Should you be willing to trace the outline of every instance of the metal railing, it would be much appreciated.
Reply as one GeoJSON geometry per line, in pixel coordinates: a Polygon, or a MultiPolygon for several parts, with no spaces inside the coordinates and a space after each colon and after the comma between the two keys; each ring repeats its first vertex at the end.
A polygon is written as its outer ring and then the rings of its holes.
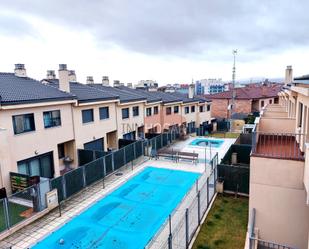
{"type": "Polygon", "coordinates": [[[274,133],[256,132],[252,132],[252,154],[256,156],[260,156],[267,157],[282,159],[301,160],[305,160],[304,154],[305,144],[307,140],[307,135],[301,133],[295,134],[297,133],[274,133]]]}
{"type": "Polygon", "coordinates": [[[248,226],[249,242],[249,249],[296,249],[296,248],[285,245],[280,244],[268,241],[263,240],[258,238],[258,237],[255,233],[255,226],[256,212],[255,208],[253,208],[250,213],[250,217],[248,226]]]}

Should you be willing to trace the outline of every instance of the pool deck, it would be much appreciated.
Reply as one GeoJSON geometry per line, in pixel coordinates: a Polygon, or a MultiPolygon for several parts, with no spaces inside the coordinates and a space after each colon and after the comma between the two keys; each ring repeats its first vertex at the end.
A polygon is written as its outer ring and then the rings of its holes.
{"type": "MultiPolygon", "coordinates": [[[[149,166],[194,172],[201,173],[205,172],[205,164],[200,164],[194,165],[191,163],[182,162],[178,163],[174,163],[168,160],[149,160],[145,157],[143,161],[136,165],[132,171],[131,166],[124,167],[120,170],[124,173],[122,176],[115,176],[114,174],[108,177],[105,182],[105,188],[103,189],[102,181],[96,183],[78,193],[61,205],[61,217],[60,217],[58,208],[57,208],[41,218],[18,231],[1,241],[0,242],[0,248],[25,249],[33,245],[37,242],[80,213],[94,203],[107,195],[134,175],[138,173],[144,168],[149,166]]],[[[207,174],[211,173],[209,164],[207,170],[207,174]]]]}
{"type": "Polygon", "coordinates": [[[208,160],[213,157],[217,152],[219,161],[219,163],[230,147],[231,145],[235,143],[236,139],[224,138],[201,137],[195,136],[197,137],[191,137],[184,141],[177,142],[177,143],[172,146],[172,148],[185,152],[191,152],[198,153],[199,155],[199,160],[204,160],[204,159],[208,160]],[[210,140],[223,140],[224,142],[221,146],[217,148],[213,147],[206,147],[190,145],[190,143],[194,140],[199,138],[202,138],[210,140]]]}

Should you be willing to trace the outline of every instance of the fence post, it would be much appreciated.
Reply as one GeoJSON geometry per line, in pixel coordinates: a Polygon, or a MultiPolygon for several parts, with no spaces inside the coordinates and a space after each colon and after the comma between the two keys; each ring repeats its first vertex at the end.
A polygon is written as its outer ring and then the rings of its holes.
{"type": "Polygon", "coordinates": [[[123,149],[124,153],[123,151],[123,158],[124,164],[125,166],[127,162],[126,161],[126,151],[124,146],[123,149]]]}
{"type": "Polygon", "coordinates": [[[163,143],[164,137],[164,133],[163,133],[159,136],[161,136],[161,148],[163,148],[163,143]]]}
{"type": "Polygon", "coordinates": [[[172,249],[172,230],[171,225],[172,227],[171,220],[171,215],[169,215],[169,230],[168,245],[168,249],[172,249]]]}
{"type": "Polygon", "coordinates": [[[189,247],[189,212],[188,208],[186,208],[185,217],[185,228],[186,244],[186,249],[190,248],[189,247]]]}
{"type": "Polygon", "coordinates": [[[64,201],[67,197],[66,185],[65,174],[62,176],[62,181],[63,195],[63,196],[64,201]]]}
{"type": "Polygon", "coordinates": [[[200,210],[201,210],[200,203],[200,190],[197,195],[198,199],[198,224],[199,226],[201,221],[200,210]]]}
{"type": "Polygon", "coordinates": [[[207,150],[205,146],[205,173],[207,169],[207,150]]]}
{"type": "Polygon", "coordinates": [[[8,202],[8,198],[4,198],[3,200],[4,200],[3,202],[4,212],[6,227],[8,230],[10,227],[10,218],[9,213],[8,202]]]}
{"type": "Polygon", "coordinates": [[[112,172],[114,172],[114,152],[110,153],[112,154],[112,172]]]}
{"type": "Polygon", "coordinates": [[[207,179],[207,209],[209,205],[209,176],[207,179]]]}
{"type": "Polygon", "coordinates": [[[87,184],[86,181],[86,170],[84,166],[82,167],[83,179],[83,188],[85,188],[87,184]]]}
{"type": "Polygon", "coordinates": [[[136,158],[136,146],[138,142],[135,142],[133,145],[134,160],[133,158],[134,161],[136,158]]]}

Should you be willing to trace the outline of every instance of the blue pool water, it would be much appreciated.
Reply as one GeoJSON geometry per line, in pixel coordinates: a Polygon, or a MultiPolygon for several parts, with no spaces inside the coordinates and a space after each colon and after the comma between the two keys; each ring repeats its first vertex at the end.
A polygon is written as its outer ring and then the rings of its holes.
{"type": "Polygon", "coordinates": [[[156,233],[172,211],[178,204],[201,174],[174,170],[148,167],[107,196],[96,203],[85,211],[51,234],[32,248],[39,249],[74,249],[78,248],[87,249],[93,248],[116,249],[131,249],[144,248],[150,240],[156,233]],[[60,239],[65,243],[59,244],[60,239]]]}
{"type": "Polygon", "coordinates": [[[195,139],[189,144],[194,146],[209,147],[211,144],[211,147],[217,148],[221,147],[221,146],[224,142],[224,140],[220,139],[212,139],[202,138],[199,138],[195,139]]]}

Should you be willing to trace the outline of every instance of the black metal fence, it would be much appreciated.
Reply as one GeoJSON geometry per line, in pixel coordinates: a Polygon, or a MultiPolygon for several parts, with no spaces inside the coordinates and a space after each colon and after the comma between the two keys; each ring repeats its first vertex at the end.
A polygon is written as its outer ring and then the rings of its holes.
{"type": "Polygon", "coordinates": [[[197,230],[200,225],[205,214],[210,207],[210,205],[216,193],[216,182],[218,177],[217,172],[217,166],[216,164],[218,160],[215,157],[212,161],[214,166],[209,176],[206,172],[196,181],[196,183],[187,194],[178,206],[169,216],[162,227],[152,239],[147,246],[147,248],[152,248],[153,244],[156,248],[165,249],[184,248],[189,248],[189,246],[192,241],[197,230]]]}
{"type": "MultiPolygon", "coordinates": [[[[64,175],[48,180],[49,190],[53,189],[57,189],[59,203],[77,193],[86,187],[98,181],[103,180],[103,184],[106,176],[110,175],[125,166],[129,166],[133,169],[135,162],[140,159],[145,155],[150,155],[149,152],[152,145],[154,149],[159,149],[170,144],[180,136],[175,132],[166,133],[160,134],[148,140],[141,140],[127,145],[116,151],[107,153],[102,151],[80,150],[78,152],[79,163],[81,166],[64,174],[64,175]]],[[[41,202],[41,198],[36,198],[39,194],[38,185],[34,185],[3,199],[0,199],[0,233],[31,217],[32,215],[41,211],[47,207],[36,202],[41,202]]],[[[45,198],[45,194],[41,196],[45,198]]]]}

